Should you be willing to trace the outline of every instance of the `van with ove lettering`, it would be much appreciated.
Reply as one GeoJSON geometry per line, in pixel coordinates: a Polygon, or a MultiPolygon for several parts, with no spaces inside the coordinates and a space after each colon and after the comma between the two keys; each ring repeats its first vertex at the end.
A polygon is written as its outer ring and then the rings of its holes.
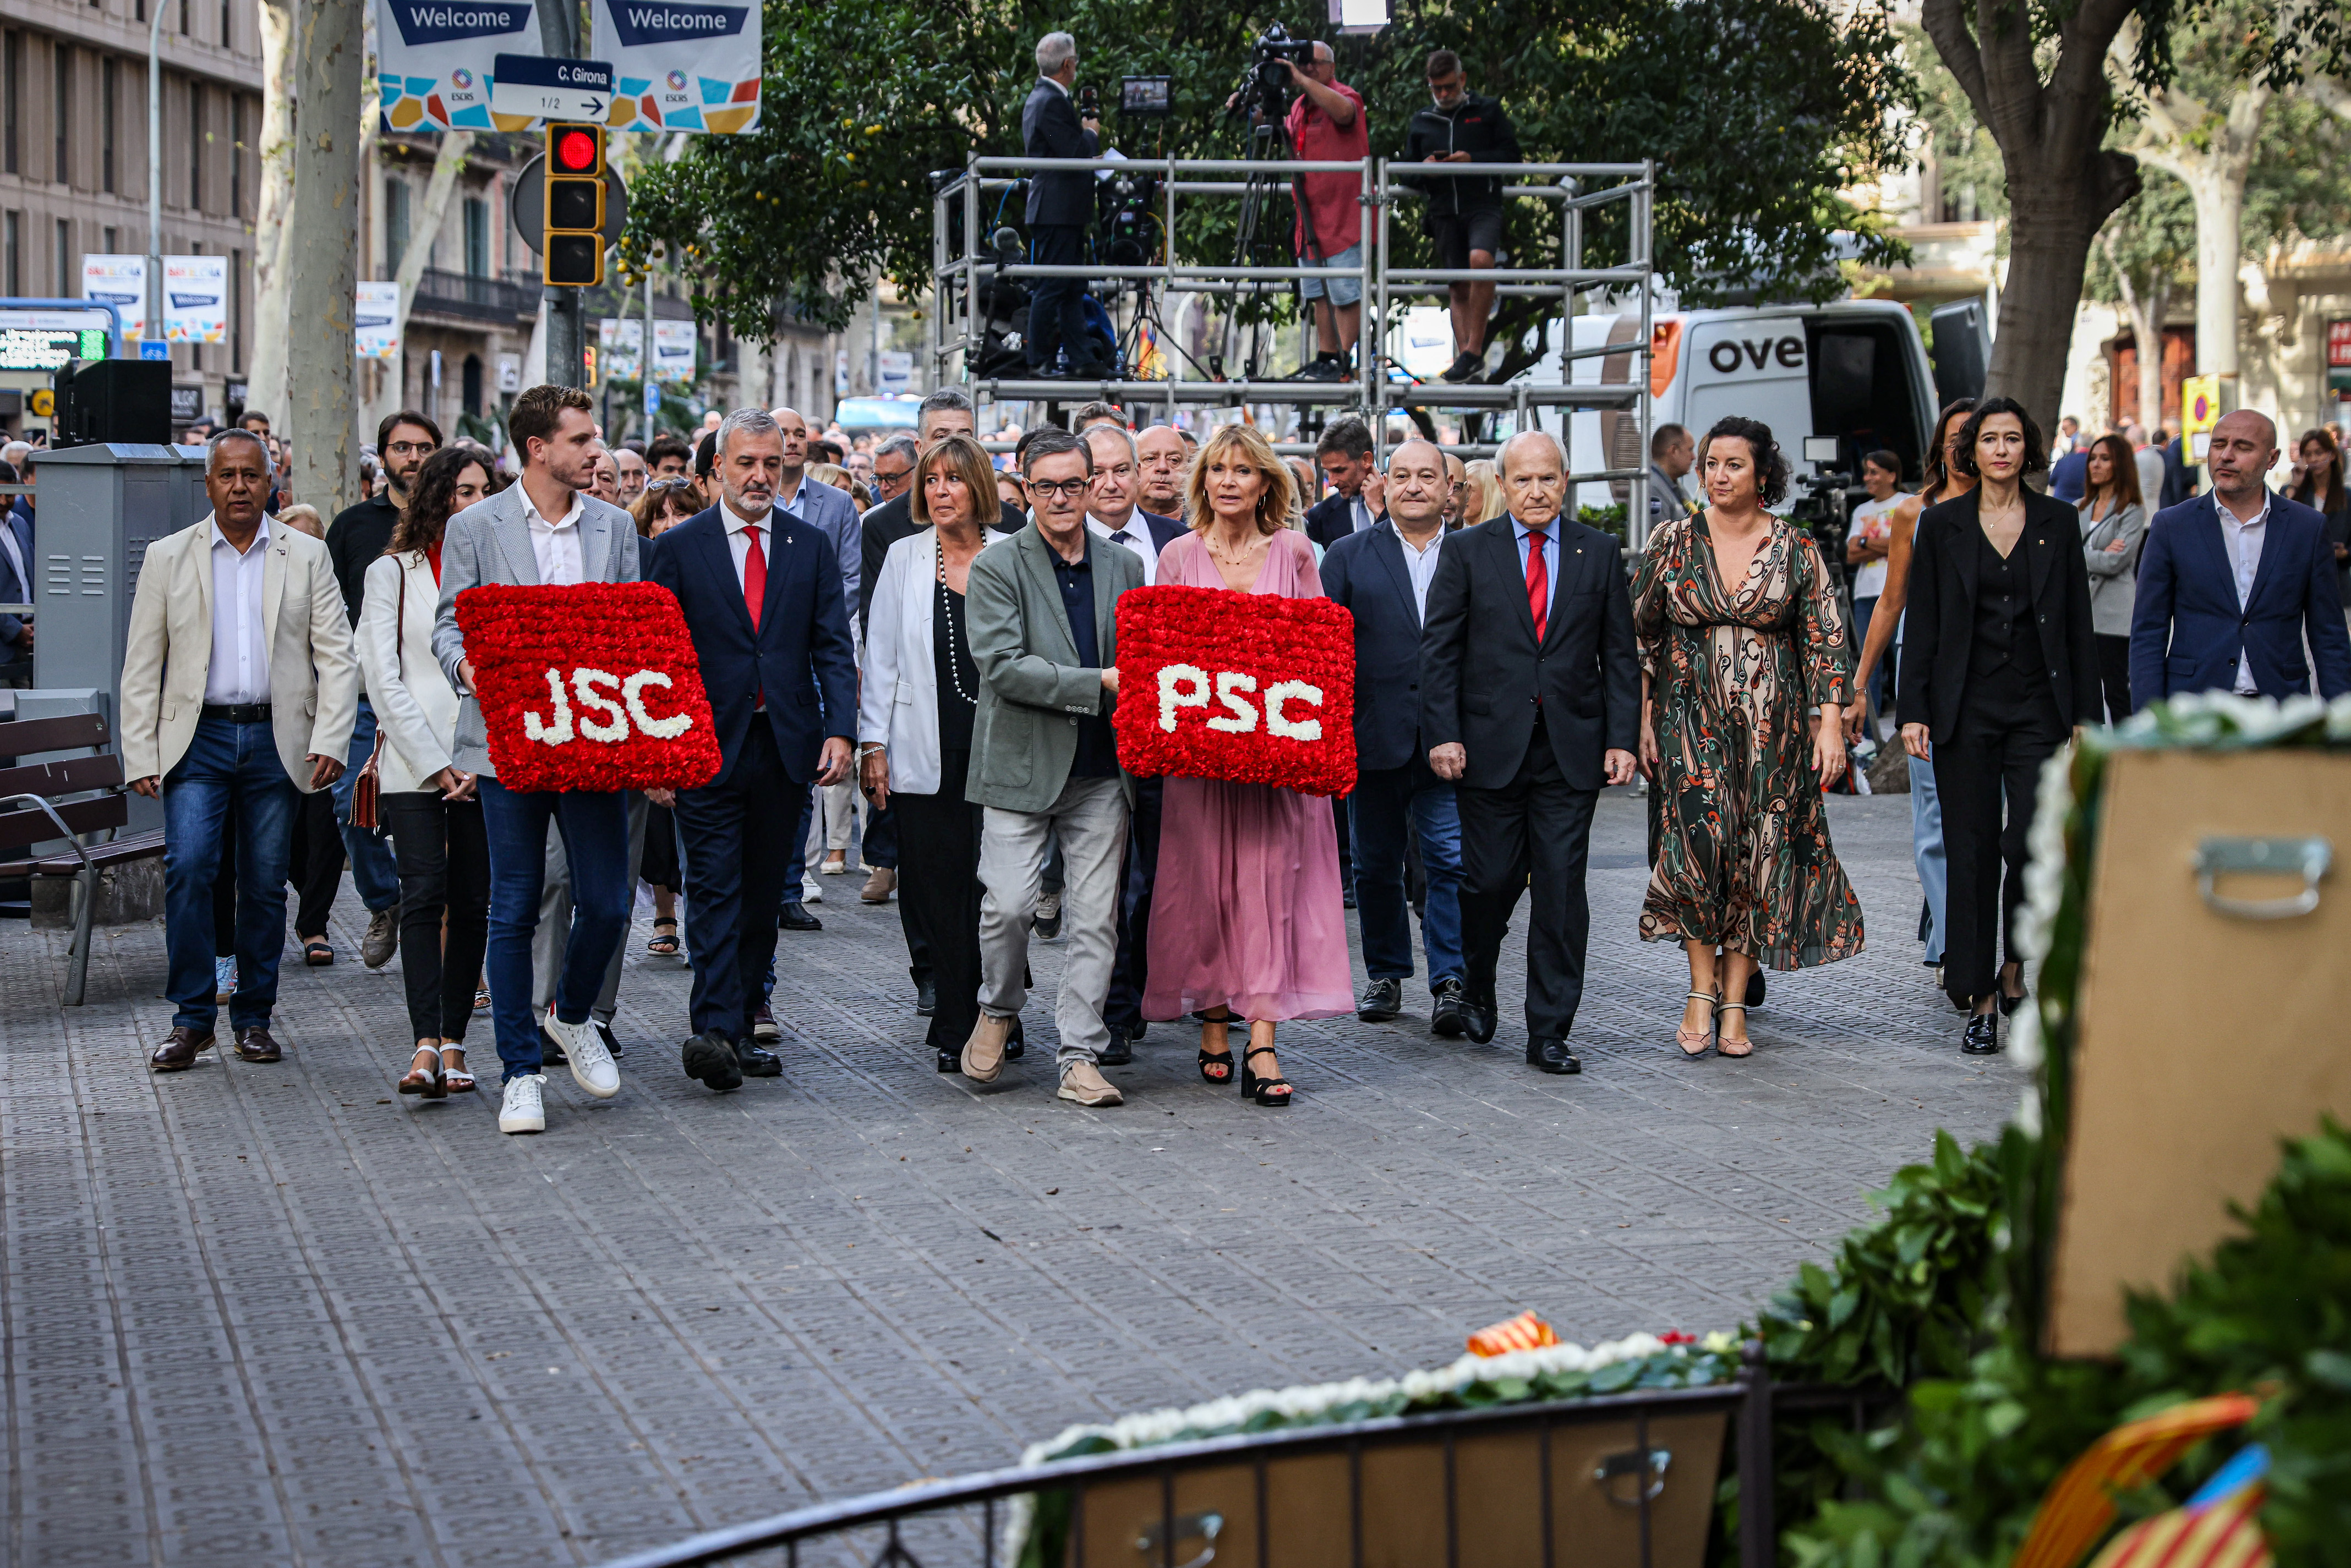
{"type": "MultiPolygon", "coordinates": [[[[1682,424],[1697,437],[1723,416],[1739,415],[1769,424],[1795,476],[1832,471],[1857,475],[1863,453],[1889,449],[1900,458],[1906,488],[1923,481],[1922,454],[1938,409],[1936,377],[1910,309],[1896,300],[1846,299],[1820,306],[1773,305],[1659,312],[1651,316],[1651,426],[1682,424]],[[1837,454],[1834,464],[1804,462],[1805,441],[1815,436],[1834,438],[1837,454]]],[[[1583,410],[1573,415],[1572,466],[1576,471],[1638,469],[1646,465],[1637,414],[1583,410]]],[[[1633,343],[1641,330],[1638,312],[1573,317],[1573,343],[1578,350],[1633,343]]],[[[1628,352],[1573,360],[1573,384],[1610,384],[1629,381],[1637,358],[1628,352]]],[[[1580,485],[1579,505],[1623,504],[1630,495],[1629,481],[1580,485]]],[[[1532,383],[1559,385],[1562,360],[1555,349],[1526,374],[1532,383]]],[[[1558,413],[1547,411],[1544,424],[1558,433],[1558,413]]],[[[1694,474],[1683,482],[1690,495],[1698,494],[1694,474]]]]}

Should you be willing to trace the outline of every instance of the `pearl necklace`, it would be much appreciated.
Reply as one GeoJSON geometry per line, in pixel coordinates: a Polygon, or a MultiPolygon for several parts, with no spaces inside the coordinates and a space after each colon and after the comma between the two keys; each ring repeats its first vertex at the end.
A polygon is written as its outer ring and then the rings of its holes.
{"type": "Polygon", "coordinates": [[[944,618],[947,640],[947,663],[953,686],[957,696],[967,704],[976,708],[977,699],[963,690],[960,679],[960,660],[956,654],[955,637],[955,619],[952,613],[952,591],[947,585],[944,545],[935,545],[937,564],[936,579],[939,596],[938,614],[944,618]]]}

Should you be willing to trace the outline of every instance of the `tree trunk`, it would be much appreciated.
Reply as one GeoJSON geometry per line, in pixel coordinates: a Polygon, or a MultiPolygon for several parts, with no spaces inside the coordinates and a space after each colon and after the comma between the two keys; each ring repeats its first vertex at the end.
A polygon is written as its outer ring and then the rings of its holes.
{"type": "Polygon", "coordinates": [[[2091,242],[2107,216],[2136,193],[2139,182],[2135,163],[2124,155],[2103,151],[2088,163],[2057,168],[2054,157],[2031,173],[2019,171],[2017,158],[2007,159],[2011,206],[2010,264],[2000,295],[1998,330],[1986,382],[1986,395],[2015,398],[2046,428],[2054,428],[2091,242]]]}
{"type": "Polygon", "coordinates": [[[355,455],[354,334],[357,233],[356,142],[361,100],[362,0],[304,0],[298,19],[293,193],[287,236],[292,328],[287,333],[294,495],[330,517],[351,498],[355,455]]]}
{"type": "Polygon", "coordinates": [[[282,425],[287,415],[287,363],[291,322],[286,254],[292,189],[293,136],[292,62],[293,0],[260,0],[259,12],[263,67],[262,119],[256,142],[260,172],[254,266],[255,321],[246,403],[282,425]]]}

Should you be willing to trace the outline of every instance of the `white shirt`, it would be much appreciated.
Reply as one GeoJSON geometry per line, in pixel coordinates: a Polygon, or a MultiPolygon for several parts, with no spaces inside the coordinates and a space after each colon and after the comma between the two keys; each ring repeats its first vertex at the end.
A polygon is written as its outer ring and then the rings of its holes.
{"type": "Polygon", "coordinates": [[[1148,587],[1155,585],[1156,556],[1148,526],[1136,515],[1131,514],[1126,524],[1116,530],[1098,518],[1089,514],[1086,527],[1097,536],[1119,544],[1133,553],[1143,565],[1143,586],[1148,587]]]}
{"type": "MultiPolygon", "coordinates": [[[[2247,607],[2260,565],[2264,543],[2271,496],[2264,485],[2261,509],[2251,521],[2241,521],[2215,495],[2214,504],[2233,563],[2235,586],[2241,617],[2247,607]]],[[[2234,689],[2235,694],[2251,696],[2259,694],[2247,655],[2241,649],[2234,689]]]]}
{"type": "Polygon", "coordinates": [[[1415,597],[1417,618],[1425,623],[1426,596],[1435,573],[1445,537],[1442,527],[1432,536],[1425,547],[1416,547],[1390,519],[1387,524],[1403,549],[1403,556],[1415,597]]]}
{"type": "MultiPolygon", "coordinates": [[[[1853,537],[1867,536],[1875,542],[1884,543],[1890,536],[1890,525],[1874,526],[1880,519],[1887,518],[1904,497],[1897,495],[1881,502],[1874,499],[1854,509],[1849,520],[1849,532],[1853,537]]],[[[1870,561],[1855,571],[1851,585],[1852,597],[1857,600],[1881,597],[1885,591],[1888,572],[1888,562],[1884,556],[1870,561]]]]}
{"type": "Polygon", "coordinates": [[[584,561],[579,523],[584,510],[582,493],[573,492],[570,507],[560,518],[549,520],[538,512],[534,503],[528,525],[539,583],[543,586],[578,585],[584,581],[584,561]]]}
{"type": "Polygon", "coordinates": [[[5,514],[0,514],[0,548],[5,550],[24,593],[26,602],[32,602],[35,592],[27,564],[23,557],[15,531],[5,514]]]}
{"type": "Polygon", "coordinates": [[[247,549],[241,556],[214,522],[210,555],[213,576],[212,645],[204,701],[209,704],[254,704],[270,700],[268,658],[264,622],[263,590],[271,519],[265,514],[247,549]]]}

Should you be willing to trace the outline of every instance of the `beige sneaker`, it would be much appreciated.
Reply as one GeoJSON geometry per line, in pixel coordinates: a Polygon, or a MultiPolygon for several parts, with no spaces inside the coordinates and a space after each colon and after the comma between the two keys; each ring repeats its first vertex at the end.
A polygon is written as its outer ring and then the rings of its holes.
{"type": "Polygon", "coordinates": [[[880,904],[888,902],[897,884],[897,874],[894,868],[877,867],[872,869],[861,892],[861,901],[869,904],[880,904]]]}
{"type": "Polygon", "coordinates": [[[1119,1090],[1103,1078],[1093,1064],[1081,1061],[1073,1064],[1061,1077],[1058,1097],[1091,1106],[1105,1106],[1123,1105],[1123,1096],[1119,1090]]]}
{"type": "Polygon", "coordinates": [[[820,869],[821,875],[835,876],[843,874],[847,868],[844,850],[834,850],[827,853],[821,864],[820,869]]]}
{"type": "Polygon", "coordinates": [[[978,1083],[992,1083],[1000,1075],[1005,1059],[1005,1048],[1009,1035],[1011,1020],[990,1015],[983,1011],[961,1054],[960,1067],[964,1075],[978,1083]]]}

